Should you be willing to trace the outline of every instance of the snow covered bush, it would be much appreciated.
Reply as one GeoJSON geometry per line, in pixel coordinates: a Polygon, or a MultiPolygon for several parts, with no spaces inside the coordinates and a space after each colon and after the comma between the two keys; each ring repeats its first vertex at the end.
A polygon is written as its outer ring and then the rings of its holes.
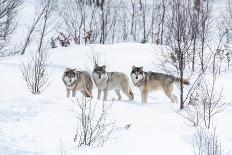
{"type": "Polygon", "coordinates": [[[56,42],[56,38],[55,40],[52,36],[50,44],[51,48],[57,48],[56,42]]]}
{"type": "Polygon", "coordinates": [[[28,88],[32,94],[40,94],[47,86],[50,75],[48,72],[48,57],[46,52],[47,51],[43,49],[40,53],[36,53],[33,55],[31,57],[27,62],[22,64],[21,69],[21,71],[23,78],[25,81],[28,88]]]}
{"type": "Polygon", "coordinates": [[[67,35],[61,32],[60,33],[60,34],[57,39],[58,39],[61,46],[64,47],[68,47],[70,44],[71,38],[70,40],[70,35],[67,35]]]}
{"type": "Polygon", "coordinates": [[[92,103],[92,100],[88,100],[85,98],[81,100],[83,101],[77,101],[78,108],[77,123],[77,132],[75,136],[74,141],[78,141],[78,147],[83,146],[81,145],[92,146],[103,146],[106,141],[108,140],[112,133],[115,129],[115,122],[109,120],[109,111],[111,107],[111,103],[110,105],[108,105],[104,102],[101,103],[101,105],[98,103],[92,103]]]}
{"type": "Polygon", "coordinates": [[[222,155],[222,149],[221,144],[219,139],[216,135],[215,128],[211,133],[209,130],[205,129],[198,129],[194,136],[193,137],[193,142],[194,154],[197,155],[222,155]]]}
{"type": "Polygon", "coordinates": [[[223,101],[222,89],[218,92],[215,87],[216,81],[216,76],[215,73],[212,77],[212,79],[208,79],[208,81],[212,81],[212,83],[208,83],[206,79],[206,78],[201,77],[196,86],[195,90],[191,92],[189,101],[187,110],[186,108],[187,113],[184,116],[190,123],[192,125],[195,127],[200,126],[209,129],[212,125],[213,121],[213,117],[227,108],[230,104],[223,101]]]}

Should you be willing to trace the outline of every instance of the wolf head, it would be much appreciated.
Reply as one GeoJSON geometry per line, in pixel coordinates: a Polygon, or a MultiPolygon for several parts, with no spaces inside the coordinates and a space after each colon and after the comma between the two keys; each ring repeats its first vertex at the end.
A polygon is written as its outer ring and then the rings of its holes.
{"type": "Polygon", "coordinates": [[[98,79],[105,78],[107,75],[107,73],[105,69],[106,69],[106,65],[100,66],[99,66],[96,64],[93,71],[93,78],[98,79]]]}
{"type": "Polygon", "coordinates": [[[76,82],[79,77],[78,71],[75,69],[70,68],[66,68],[66,69],[63,75],[63,81],[64,81],[66,85],[72,85],[76,82]]]}
{"type": "Polygon", "coordinates": [[[143,70],[143,67],[137,67],[133,66],[132,68],[131,75],[132,81],[135,83],[143,79],[145,77],[144,73],[145,74],[143,70]]]}

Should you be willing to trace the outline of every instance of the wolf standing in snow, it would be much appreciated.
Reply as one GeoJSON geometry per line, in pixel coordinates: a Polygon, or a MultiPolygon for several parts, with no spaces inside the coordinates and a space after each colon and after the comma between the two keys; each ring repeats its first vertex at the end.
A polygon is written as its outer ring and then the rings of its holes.
{"type": "Polygon", "coordinates": [[[76,69],[68,68],[67,68],[64,73],[62,79],[66,87],[67,95],[68,98],[70,95],[70,91],[72,91],[72,97],[75,97],[76,95],[76,91],[80,91],[85,97],[92,97],[92,93],[93,83],[91,77],[89,73],[85,71],[77,71],[76,69]]]}
{"type": "Polygon", "coordinates": [[[98,99],[100,99],[101,91],[105,92],[104,93],[104,101],[107,100],[108,91],[110,90],[114,90],[117,94],[119,101],[121,98],[120,90],[122,90],[127,96],[130,100],[132,100],[134,99],[134,95],[132,91],[131,90],[129,83],[129,79],[127,75],[123,73],[117,72],[106,72],[106,66],[99,66],[96,64],[94,69],[92,73],[92,75],[94,82],[96,85],[98,89],[98,99]]]}
{"type": "MultiPolygon", "coordinates": [[[[175,102],[177,103],[177,96],[173,94],[174,81],[175,82],[180,82],[180,78],[175,77],[167,74],[152,72],[147,72],[143,71],[143,67],[137,67],[133,66],[132,68],[131,77],[132,80],[134,85],[138,87],[139,87],[141,93],[142,101],[142,102],[147,103],[147,99],[148,95],[149,92],[154,90],[163,89],[164,92],[171,101],[172,103],[175,102]]],[[[184,78],[181,82],[184,84],[188,85],[189,83],[189,81],[185,79],[184,78]]]]}

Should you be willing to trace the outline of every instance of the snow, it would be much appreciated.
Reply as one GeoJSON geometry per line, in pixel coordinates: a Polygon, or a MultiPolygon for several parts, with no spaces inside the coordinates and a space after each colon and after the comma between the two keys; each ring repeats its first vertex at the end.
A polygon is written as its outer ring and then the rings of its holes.
{"type": "MultiPolygon", "coordinates": [[[[159,91],[149,94],[148,104],[141,103],[141,98],[138,88],[134,87],[130,78],[131,87],[135,94],[135,101],[128,101],[127,97],[123,94],[122,101],[118,101],[115,92],[109,92],[109,100],[115,99],[112,108],[112,120],[115,120],[119,130],[116,130],[112,137],[103,147],[97,148],[84,147],[77,149],[77,143],[73,141],[77,122],[76,117],[76,104],[72,102],[75,98],[70,99],[66,98],[65,87],[61,79],[63,72],[67,66],[72,66],[82,70],[87,70],[91,72],[94,68],[90,58],[92,52],[99,53],[102,58],[100,64],[107,64],[107,71],[118,71],[126,73],[129,77],[132,66],[144,66],[145,70],[159,71],[153,63],[156,59],[156,55],[160,52],[159,47],[151,44],[121,43],[112,45],[79,45],[63,48],[52,49],[48,51],[51,63],[49,69],[52,74],[48,88],[40,95],[34,96],[30,94],[22,78],[20,71],[20,64],[30,56],[30,53],[26,57],[18,56],[4,58],[0,63],[0,69],[1,73],[0,80],[0,154],[7,155],[28,155],[39,154],[43,155],[64,154],[70,155],[74,154],[85,155],[106,155],[131,154],[135,155],[144,154],[167,154],[189,155],[193,154],[192,143],[192,136],[195,130],[193,127],[187,125],[182,117],[176,111],[179,106],[170,102],[163,92],[159,91]],[[128,130],[123,127],[127,124],[133,124],[128,130]]],[[[231,108],[216,117],[217,130],[226,151],[232,151],[232,134],[231,136],[232,127],[229,122],[231,117],[231,108]]],[[[229,83],[231,82],[231,74],[230,72],[219,77],[220,86],[224,88],[226,99],[231,102],[231,95],[229,83]]],[[[93,102],[101,102],[96,100],[97,92],[96,88],[94,88],[94,97],[93,102]]],[[[81,99],[81,94],[78,92],[77,98],[81,99]]],[[[178,90],[174,91],[178,94],[178,90]]]]}

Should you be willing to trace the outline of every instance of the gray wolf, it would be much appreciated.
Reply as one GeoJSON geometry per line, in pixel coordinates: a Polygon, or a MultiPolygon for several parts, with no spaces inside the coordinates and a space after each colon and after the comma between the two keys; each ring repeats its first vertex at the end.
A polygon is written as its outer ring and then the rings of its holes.
{"type": "MultiPolygon", "coordinates": [[[[180,78],[175,77],[171,75],[161,73],[153,72],[147,72],[143,71],[143,67],[137,67],[133,66],[132,69],[131,74],[131,78],[133,82],[134,85],[140,89],[142,100],[142,102],[147,103],[147,101],[148,93],[155,90],[162,89],[163,89],[164,92],[171,101],[172,102],[176,102],[177,104],[177,96],[173,94],[174,82],[180,82],[180,78]]],[[[184,84],[188,85],[189,83],[190,82],[186,79],[183,79],[181,82],[184,84]]]]}
{"type": "Polygon", "coordinates": [[[119,72],[107,72],[106,70],[106,66],[99,66],[96,64],[92,73],[92,78],[98,89],[98,99],[100,99],[100,96],[102,91],[104,92],[104,96],[103,101],[107,100],[107,98],[109,90],[114,90],[118,97],[118,100],[121,100],[121,96],[120,92],[122,89],[122,92],[126,94],[129,99],[132,100],[134,99],[134,95],[130,87],[129,83],[129,79],[127,75],[123,73],[119,72]]]}
{"type": "Polygon", "coordinates": [[[91,77],[89,73],[85,71],[79,71],[75,70],[77,69],[67,68],[63,74],[62,79],[66,87],[67,97],[71,96],[70,95],[70,91],[72,91],[72,97],[75,97],[76,95],[76,91],[80,91],[85,97],[92,97],[92,93],[93,83],[91,77]]]}

